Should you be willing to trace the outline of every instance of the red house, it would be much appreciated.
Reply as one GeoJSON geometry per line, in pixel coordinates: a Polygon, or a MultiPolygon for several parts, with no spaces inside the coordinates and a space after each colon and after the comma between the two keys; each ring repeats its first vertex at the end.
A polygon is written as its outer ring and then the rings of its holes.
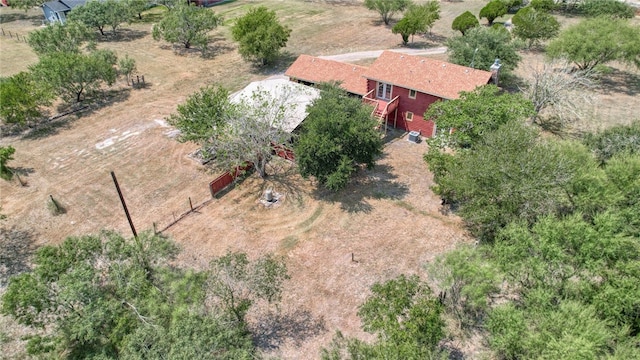
{"type": "Polygon", "coordinates": [[[331,81],[340,81],[342,87],[350,93],[361,95],[364,101],[374,106],[373,114],[380,119],[382,124],[410,131],[420,132],[422,136],[432,137],[435,133],[436,127],[433,121],[424,118],[423,114],[434,101],[454,99],[458,98],[461,91],[473,91],[476,87],[490,83],[493,73],[437,60],[385,50],[371,66],[365,67],[316,58],[302,54],[285,73],[291,80],[308,84],[331,81]]]}

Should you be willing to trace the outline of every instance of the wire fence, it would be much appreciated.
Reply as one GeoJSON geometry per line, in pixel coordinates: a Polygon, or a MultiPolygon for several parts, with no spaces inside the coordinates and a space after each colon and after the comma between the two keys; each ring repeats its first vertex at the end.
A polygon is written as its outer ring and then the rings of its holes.
{"type": "Polygon", "coordinates": [[[28,41],[28,36],[26,35],[22,35],[14,31],[8,30],[3,29],[5,28],[0,28],[0,34],[4,37],[8,37],[17,41],[27,43],[28,41]]]}

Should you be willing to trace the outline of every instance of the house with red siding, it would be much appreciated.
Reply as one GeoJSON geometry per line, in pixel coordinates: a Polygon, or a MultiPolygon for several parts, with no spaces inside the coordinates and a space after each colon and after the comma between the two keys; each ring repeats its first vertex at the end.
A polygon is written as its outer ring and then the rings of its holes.
{"type": "Polygon", "coordinates": [[[436,126],[432,120],[424,118],[423,114],[431,104],[437,101],[458,99],[461,91],[472,91],[478,86],[484,85],[492,81],[492,73],[433,59],[390,51],[384,51],[370,67],[365,67],[312,57],[307,55],[301,55],[285,73],[291,80],[308,84],[333,81],[340,82],[342,87],[350,93],[362,96],[363,101],[373,106],[373,115],[378,118],[383,126],[419,132],[423,136],[431,137],[435,134],[436,126]]]}

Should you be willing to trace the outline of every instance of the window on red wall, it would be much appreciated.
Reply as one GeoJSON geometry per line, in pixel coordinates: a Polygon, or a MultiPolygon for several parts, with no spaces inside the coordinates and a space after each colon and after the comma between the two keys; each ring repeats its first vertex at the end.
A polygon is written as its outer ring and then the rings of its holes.
{"type": "Polygon", "coordinates": [[[382,82],[378,82],[377,88],[377,92],[376,96],[381,99],[388,100],[392,99],[391,98],[392,86],[391,84],[384,83],[382,82]]]}
{"type": "Polygon", "coordinates": [[[407,111],[406,114],[406,120],[408,121],[412,121],[413,119],[413,115],[415,115],[411,112],[407,111]]]}
{"type": "Polygon", "coordinates": [[[417,94],[416,90],[411,90],[410,88],[409,93],[409,98],[414,99],[415,99],[417,94]]]}

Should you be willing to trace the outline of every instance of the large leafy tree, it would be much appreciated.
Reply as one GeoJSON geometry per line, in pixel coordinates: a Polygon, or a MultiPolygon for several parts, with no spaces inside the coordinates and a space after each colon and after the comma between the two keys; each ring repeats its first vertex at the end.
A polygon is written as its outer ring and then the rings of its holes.
{"type": "Polygon", "coordinates": [[[291,33],[291,29],[285,26],[281,25],[276,16],[275,11],[271,11],[263,6],[252,9],[245,15],[237,19],[231,30],[233,39],[239,43],[239,52],[245,60],[254,61],[261,65],[265,65],[273,62],[278,57],[281,48],[285,47],[291,33]]]}
{"type": "Polygon", "coordinates": [[[104,35],[104,28],[109,25],[109,20],[107,14],[108,9],[103,2],[96,0],[92,0],[85,3],[84,5],[75,7],[68,15],[68,19],[71,21],[76,21],[84,24],[90,28],[94,28],[100,31],[101,35],[104,35]]]}
{"type": "Polygon", "coordinates": [[[381,18],[386,25],[390,25],[389,24],[392,18],[395,13],[404,11],[406,9],[412,4],[412,0],[365,0],[364,5],[367,9],[378,12],[381,18]]]}
{"type": "Polygon", "coordinates": [[[82,23],[78,22],[69,21],[65,24],[56,23],[50,24],[43,28],[35,30],[30,33],[28,38],[28,42],[31,48],[40,56],[54,52],[79,52],[81,46],[84,42],[93,40],[93,35],[89,29],[82,23]]]}
{"type": "Polygon", "coordinates": [[[421,5],[410,5],[403,18],[399,22],[395,24],[391,31],[395,34],[400,34],[403,40],[403,44],[407,44],[409,40],[409,37],[419,33],[423,33],[432,27],[436,20],[440,19],[440,7],[438,2],[434,1],[430,1],[421,5]]]}
{"type": "Polygon", "coordinates": [[[15,318],[19,323],[36,328],[47,327],[45,335],[33,336],[28,340],[27,351],[35,355],[50,355],[69,359],[84,358],[156,358],[163,356],[175,358],[222,359],[252,359],[253,348],[244,324],[229,322],[204,306],[207,274],[180,270],[169,266],[168,262],[177,252],[176,246],[166,238],[145,233],[134,239],[126,239],[116,233],[104,232],[99,235],[67,239],[58,246],[44,246],[37,251],[32,272],[24,273],[12,278],[2,299],[2,312],[15,318]]]}
{"type": "Polygon", "coordinates": [[[413,360],[429,358],[435,354],[435,347],[444,336],[445,324],[441,317],[442,307],[438,299],[434,298],[429,287],[415,275],[409,277],[403,275],[383,283],[376,283],[371,288],[372,293],[360,307],[358,313],[363,323],[364,330],[377,335],[377,341],[371,345],[356,339],[344,338],[341,333],[337,334],[329,348],[322,349],[322,360],[358,359],[406,359],[413,360]]]}
{"type": "Polygon", "coordinates": [[[350,97],[342,90],[335,86],[325,86],[321,92],[321,97],[315,100],[308,110],[309,114],[303,125],[302,133],[294,146],[297,163],[302,177],[314,176],[319,183],[333,190],[341,189],[347,184],[352,174],[360,163],[373,168],[376,158],[382,153],[382,142],[379,133],[375,130],[376,122],[371,116],[371,109],[357,99],[350,97]]]}
{"type": "Polygon", "coordinates": [[[453,20],[452,25],[452,30],[460,31],[462,35],[465,35],[465,32],[470,29],[479,26],[479,21],[470,11],[466,11],[460,15],[453,20]]]}
{"type": "Polygon", "coordinates": [[[0,108],[0,117],[5,124],[17,124],[22,125],[38,119],[43,115],[43,107],[49,106],[54,96],[50,88],[35,78],[31,73],[25,72],[21,72],[9,78],[0,80],[0,102],[2,105],[0,108]]]}
{"type": "Polygon", "coordinates": [[[512,21],[515,26],[513,31],[516,36],[528,42],[528,47],[530,48],[539,41],[554,38],[559,33],[560,25],[556,18],[546,12],[537,10],[532,7],[525,7],[521,9],[513,16],[512,21]]]}
{"type": "Polygon", "coordinates": [[[587,134],[583,140],[584,144],[588,146],[594,153],[597,159],[603,164],[613,157],[624,153],[631,154],[640,154],[640,120],[637,120],[629,125],[621,125],[612,127],[599,133],[591,134],[587,134]]]}
{"type": "Polygon", "coordinates": [[[229,101],[229,91],[219,86],[210,86],[202,88],[197,92],[189,96],[185,102],[177,106],[177,112],[171,115],[167,118],[168,122],[180,130],[180,134],[177,140],[185,142],[190,141],[198,144],[206,150],[218,136],[226,125],[234,112],[233,106],[229,101]]]}
{"type": "Polygon", "coordinates": [[[507,13],[508,9],[507,5],[503,2],[499,0],[493,0],[488,3],[480,10],[479,14],[479,18],[486,18],[489,26],[493,25],[495,19],[504,15],[507,13]]]}
{"type": "Polygon", "coordinates": [[[449,61],[460,65],[467,66],[488,71],[496,59],[500,59],[502,66],[501,71],[509,71],[516,68],[521,58],[518,54],[516,46],[513,42],[509,33],[502,30],[484,27],[475,27],[466,31],[464,36],[459,36],[453,37],[447,40],[448,53],[449,61]]]}
{"type": "MultiPolygon", "coordinates": [[[[485,241],[491,241],[498,230],[512,221],[521,220],[531,223],[539,216],[563,211],[572,207],[572,198],[567,191],[570,187],[573,174],[578,173],[589,155],[585,148],[570,145],[551,143],[539,140],[535,131],[525,125],[522,121],[511,120],[494,131],[483,134],[480,142],[475,145],[473,151],[466,151],[454,156],[454,160],[437,169],[438,192],[447,200],[458,204],[460,214],[465,220],[472,233],[485,241]]],[[[431,160],[433,149],[426,157],[427,163],[431,160]]]]}
{"type": "Polygon", "coordinates": [[[571,61],[581,70],[589,70],[599,65],[614,61],[620,61],[640,67],[640,27],[631,25],[628,21],[611,19],[606,17],[597,18],[584,20],[560,32],[559,36],[550,43],[547,48],[547,54],[552,58],[565,58],[571,61]]]}
{"type": "Polygon", "coordinates": [[[494,85],[485,85],[471,92],[462,92],[459,99],[437,102],[431,105],[424,115],[427,118],[434,120],[438,128],[444,130],[441,136],[446,137],[446,145],[458,147],[472,147],[480,141],[484,134],[497,129],[511,120],[523,120],[534,114],[532,103],[521,95],[504,92],[494,85]]]}
{"type": "Polygon", "coordinates": [[[66,101],[74,101],[79,102],[85,99],[86,95],[99,89],[102,84],[112,85],[115,81],[117,57],[114,52],[107,50],[97,50],[88,54],[78,53],[57,52],[48,54],[41,57],[38,63],[30,67],[34,75],[50,87],[66,101]]]}
{"type": "Polygon", "coordinates": [[[192,45],[199,46],[204,51],[206,50],[209,42],[208,32],[216,28],[222,21],[222,17],[207,9],[186,3],[181,2],[167,12],[159,23],[154,25],[152,35],[155,40],[162,39],[170,43],[178,43],[189,49],[192,45]]]}

